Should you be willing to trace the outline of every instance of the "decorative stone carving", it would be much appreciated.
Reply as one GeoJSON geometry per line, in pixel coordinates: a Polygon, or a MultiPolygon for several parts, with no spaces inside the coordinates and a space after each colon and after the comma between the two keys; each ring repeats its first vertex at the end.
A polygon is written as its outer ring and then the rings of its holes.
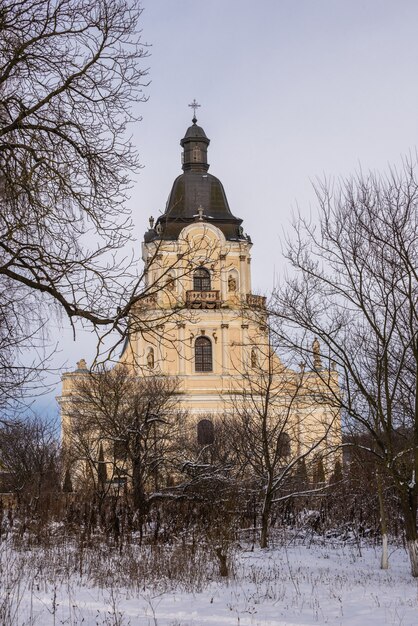
{"type": "Polygon", "coordinates": [[[254,369],[258,367],[258,361],[257,352],[255,348],[252,348],[251,353],[251,367],[254,369]]]}
{"type": "Polygon", "coordinates": [[[317,370],[321,369],[322,365],[320,353],[320,344],[317,338],[315,336],[312,346],[313,355],[314,369],[317,370]]]}
{"type": "Polygon", "coordinates": [[[153,348],[150,348],[147,355],[147,365],[149,369],[154,369],[155,364],[154,357],[154,352],[153,348]]]}

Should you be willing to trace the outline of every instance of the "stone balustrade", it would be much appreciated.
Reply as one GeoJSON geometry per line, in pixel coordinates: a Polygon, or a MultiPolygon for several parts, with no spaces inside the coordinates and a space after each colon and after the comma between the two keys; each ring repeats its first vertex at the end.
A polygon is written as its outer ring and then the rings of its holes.
{"type": "Polygon", "coordinates": [[[220,294],[220,290],[214,290],[200,291],[190,290],[186,292],[186,303],[187,307],[192,308],[219,308],[221,304],[220,294]]]}
{"type": "Polygon", "coordinates": [[[248,293],[246,296],[247,305],[250,307],[261,309],[265,309],[266,307],[266,297],[264,296],[256,295],[248,293]]]}

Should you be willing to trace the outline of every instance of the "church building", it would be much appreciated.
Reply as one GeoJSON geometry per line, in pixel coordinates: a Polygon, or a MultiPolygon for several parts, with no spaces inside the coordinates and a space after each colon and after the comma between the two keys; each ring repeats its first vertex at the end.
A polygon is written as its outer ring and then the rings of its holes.
{"type": "MultiPolygon", "coordinates": [[[[292,397],[293,427],[297,429],[298,453],[318,437],[324,437],[324,446],[335,446],[340,440],[339,420],[334,409],[321,396],[324,372],[319,355],[319,345],[313,344],[314,367],[310,370],[302,366],[298,372],[286,368],[271,350],[265,297],[253,293],[251,283],[251,237],[245,233],[242,222],[231,210],[221,181],[209,172],[208,151],[210,141],[194,115],[191,125],[180,142],[182,149],[182,172],[173,183],[164,212],[156,220],[150,218],[142,249],[145,272],[144,294],[132,313],[130,320],[130,333],[119,361],[126,365],[138,376],[165,376],[178,378],[179,403],[193,424],[198,424],[201,419],[233,412],[239,398],[251,393],[252,380],[258,380],[257,393],[261,403],[263,392],[259,383],[261,375],[267,373],[273,376],[274,399],[278,414],[292,397]]],[[[83,360],[76,371],[63,374],[63,393],[60,399],[63,422],[67,421],[72,389],[86,366],[83,360]]],[[[337,372],[326,370],[338,393],[337,372]]]]}

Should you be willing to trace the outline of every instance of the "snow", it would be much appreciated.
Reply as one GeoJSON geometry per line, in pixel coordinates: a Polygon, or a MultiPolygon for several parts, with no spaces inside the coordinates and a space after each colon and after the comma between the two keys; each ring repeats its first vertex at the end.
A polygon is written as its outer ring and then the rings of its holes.
{"type": "Polygon", "coordinates": [[[212,564],[207,570],[207,579],[200,571],[196,585],[158,583],[123,586],[116,584],[111,571],[113,561],[106,562],[106,550],[99,557],[110,571],[99,586],[93,577],[73,570],[57,556],[54,564],[51,550],[47,553],[48,566],[41,564],[40,551],[16,552],[4,542],[0,547],[0,624],[21,626],[27,625],[51,626],[61,624],[91,626],[107,625],[124,626],[296,626],[321,625],[380,626],[385,625],[416,626],[418,622],[418,581],[410,576],[408,556],[403,548],[392,548],[389,571],[379,570],[380,552],[371,547],[359,547],[355,545],[294,545],[265,550],[240,548],[231,557],[231,576],[226,580],[213,575],[212,564]],[[4,617],[8,606],[9,616],[4,617]]]}

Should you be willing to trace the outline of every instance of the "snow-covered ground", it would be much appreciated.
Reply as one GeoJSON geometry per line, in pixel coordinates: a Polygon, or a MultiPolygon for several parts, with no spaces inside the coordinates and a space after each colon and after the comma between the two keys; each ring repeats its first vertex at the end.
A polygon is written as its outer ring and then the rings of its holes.
{"type": "MultiPolygon", "coordinates": [[[[418,582],[410,576],[408,558],[403,548],[392,548],[389,571],[379,570],[379,553],[370,547],[323,545],[294,545],[261,551],[241,549],[235,552],[231,560],[231,576],[225,581],[214,575],[213,565],[195,561],[197,585],[163,582],[169,571],[161,575],[161,585],[151,575],[150,585],[138,578],[138,584],[122,584],[125,561],[118,562],[121,570],[116,578],[113,572],[118,566],[115,560],[107,560],[106,549],[101,554],[102,571],[98,583],[91,573],[75,572],[72,565],[60,556],[53,564],[53,550],[42,559],[37,551],[18,553],[4,544],[0,548],[0,623],[5,626],[33,624],[44,626],[64,624],[90,626],[108,625],[121,626],[202,626],[206,625],[227,626],[331,625],[374,626],[391,625],[418,626],[418,582]]],[[[126,575],[131,581],[135,573],[131,571],[126,575]]]]}

